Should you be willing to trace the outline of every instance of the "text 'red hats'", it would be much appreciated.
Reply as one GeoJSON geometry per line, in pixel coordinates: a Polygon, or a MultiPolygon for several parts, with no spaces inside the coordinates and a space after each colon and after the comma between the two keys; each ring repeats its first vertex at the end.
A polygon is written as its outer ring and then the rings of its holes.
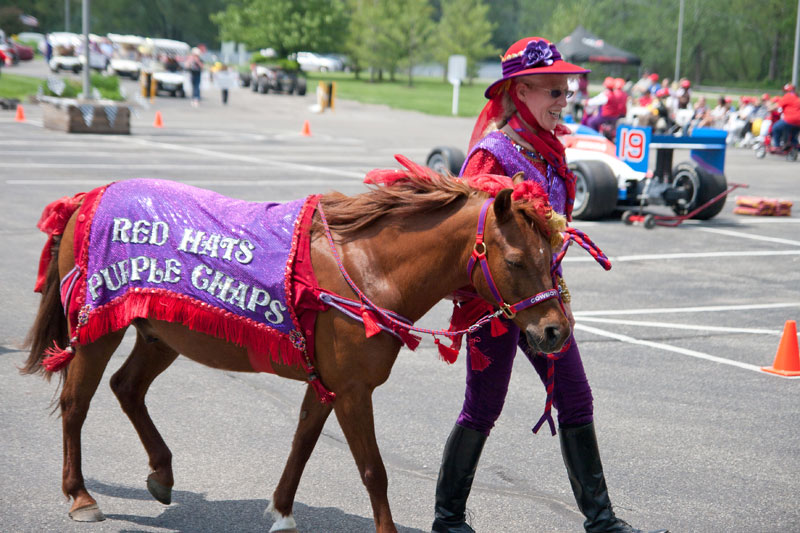
{"type": "Polygon", "coordinates": [[[529,37],[520,40],[513,44],[501,58],[502,78],[489,85],[485,93],[486,98],[492,98],[501,84],[513,78],[522,76],[546,74],[565,74],[569,75],[587,73],[591,70],[564,61],[554,44],[541,37],[529,37]]]}

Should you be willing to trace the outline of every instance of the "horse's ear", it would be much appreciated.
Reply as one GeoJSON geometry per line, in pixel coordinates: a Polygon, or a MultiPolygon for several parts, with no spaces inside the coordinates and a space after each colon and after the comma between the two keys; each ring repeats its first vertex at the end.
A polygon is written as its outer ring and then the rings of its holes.
{"type": "Polygon", "coordinates": [[[520,171],[519,171],[512,177],[512,181],[515,186],[525,181],[525,177],[524,172],[520,171]]]}
{"type": "Polygon", "coordinates": [[[503,189],[495,196],[494,207],[495,216],[499,224],[500,224],[508,220],[511,216],[511,209],[512,201],[511,197],[512,193],[512,189],[503,189]]]}

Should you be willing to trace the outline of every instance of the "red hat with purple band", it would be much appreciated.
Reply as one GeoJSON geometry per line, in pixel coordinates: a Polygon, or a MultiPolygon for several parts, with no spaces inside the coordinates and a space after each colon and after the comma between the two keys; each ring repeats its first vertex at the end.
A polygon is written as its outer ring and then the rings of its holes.
{"type": "Polygon", "coordinates": [[[574,75],[591,72],[590,70],[564,61],[554,44],[541,37],[528,37],[518,41],[511,46],[502,57],[501,61],[502,73],[502,78],[491,84],[487,89],[485,93],[486,98],[493,99],[499,86],[513,78],[522,76],[546,74],[559,74],[574,75]]]}

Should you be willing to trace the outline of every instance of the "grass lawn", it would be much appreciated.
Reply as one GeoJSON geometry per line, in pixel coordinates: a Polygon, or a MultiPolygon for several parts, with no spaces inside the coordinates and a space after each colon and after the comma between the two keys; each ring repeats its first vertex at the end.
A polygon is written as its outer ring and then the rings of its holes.
{"type": "MultiPolygon", "coordinates": [[[[315,91],[319,81],[336,83],[335,97],[375,104],[383,104],[397,109],[412,110],[434,115],[452,116],[453,86],[440,78],[418,77],[413,78],[413,86],[408,87],[408,77],[399,77],[393,82],[384,79],[384,81],[371,83],[368,80],[368,74],[362,73],[360,80],[356,80],[353,73],[324,73],[314,72],[308,74],[308,92],[315,91]]],[[[471,85],[461,85],[459,92],[458,117],[476,117],[487,101],[483,95],[487,84],[481,80],[471,85]]]]}
{"type": "Polygon", "coordinates": [[[29,94],[36,94],[38,88],[42,81],[41,79],[34,78],[5,73],[0,74],[0,98],[16,98],[22,101],[26,99],[29,94]]]}
{"type": "MultiPolygon", "coordinates": [[[[39,78],[3,73],[0,76],[0,98],[16,98],[22,101],[26,100],[28,95],[35,95],[41,85],[45,94],[51,96],[55,95],[46,88],[45,81],[39,78]]],[[[91,85],[99,90],[102,98],[114,100],[122,100],[119,90],[119,79],[115,76],[105,76],[95,73],[91,73],[91,85]]],[[[65,88],[60,96],[67,98],[76,98],[82,91],[82,80],[65,79],[65,88]]]]}

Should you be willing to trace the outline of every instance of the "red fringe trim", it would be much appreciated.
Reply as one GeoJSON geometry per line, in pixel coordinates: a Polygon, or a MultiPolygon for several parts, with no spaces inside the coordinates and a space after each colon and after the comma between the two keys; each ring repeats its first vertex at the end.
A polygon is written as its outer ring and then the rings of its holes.
{"type": "Polygon", "coordinates": [[[271,357],[272,361],[288,365],[301,366],[302,352],[292,344],[287,335],[255,321],[215,307],[192,298],[163,289],[133,289],[132,291],[91,312],[88,323],[79,328],[77,341],[81,344],[88,344],[111,332],[124,328],[137,318],[150,318],[183,324],[193,330],[214,336],[247,348],[256,355],[271,357]]]}
{"type": "Polygon", "coordinates": [[[47,357],[43,359],[41,363],[47,372],[56,372],[65,368],[75,356],[75,352],[71,344],[64,349],[60,348],[54,340],[53,347],[47,349],[44,353],[47,357]]]}

